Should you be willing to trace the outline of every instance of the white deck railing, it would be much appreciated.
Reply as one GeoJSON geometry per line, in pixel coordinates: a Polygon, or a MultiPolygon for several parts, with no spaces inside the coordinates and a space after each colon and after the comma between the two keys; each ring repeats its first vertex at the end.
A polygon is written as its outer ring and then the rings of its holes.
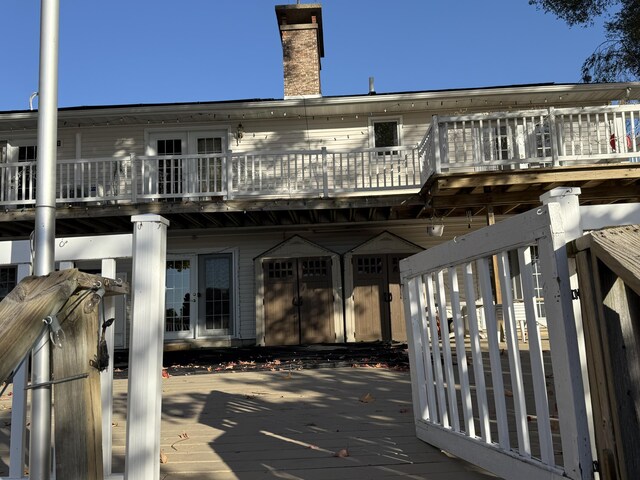
{"type": "MultiPolygon", "coordinates": [[[[206,155],[145,156],[68,160],[62,160],[57,163],[57,200],[58,204],[95,203],[134,203],[165,199],[209,200],[213,197],[222,197],[226,199],[248,197],[283,197],[290,198],[380,194],[419,189],[421,185],[419,156],[416,147],[393,147],[393,149],[366,149],[351,151],[330,151],[326,149],[303,151],[237,153],[230,151],[225,153],[206,155]]],[[[35,206],[36,176],[36,161],[0,164],[0,206],[35,206]]]]}
{"type": "Polygon", "coordinates": [[[529,111],[466,115],[446,117],[434,116],[431,127],[420,144],[420,154],[425,178],[434,173],[453,172],[462,172],[600,163],[640,161],[640,105],[634,105],[534,110],[529,111]]]}
{"type": "Polygon", "coordinates": [[[416,430],[419,438],[505,478],[534,479],[591,479],[593,475],[591,409],[579,304],[572,294],[576,286],[565,245],[587,230],[608,226],[640,223],[640,204],[578,207],[577,190],[557,188],[543,196],[547,205],[432,248],[401,261],[400,265],[407,324],[416,430]],[[515,301],[516,294],[524,305],[528,345],[525,349],[518,340],[515,301]],[[536,275],[542,288],[547,328],[540,329],[536,308],[540,295],[533,286],[536,275]],[[491,275],[492,265],[498,277],[502,302],[496,305],[495,284],[491,275]],[[499,321],[504,323],[505,343],[499,343],[499,321]]]}

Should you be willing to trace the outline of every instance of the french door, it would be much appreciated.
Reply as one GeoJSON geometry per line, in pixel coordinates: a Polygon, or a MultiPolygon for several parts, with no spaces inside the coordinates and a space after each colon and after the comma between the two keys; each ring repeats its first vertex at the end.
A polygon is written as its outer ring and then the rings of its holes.
{"type": "Polygon", "coordinates": [[[152,183],[148,193],[157,194],[170,198],[180,199],[203,194],[214,194],[222,191],[224,186],[223,177],[224,170],[221,154],[226,149],[225,135],[221,132],[199,131],[176,131],[174,132],[158,132],[150,134],[147,155],[153,157],[148,166],[150,178],[152,183]]]}
{"type": "Polygon", "coordinates": [[[209,336],[228,336],[233,334],[234,306],[233,258],[231,253],[222,254],[186,255],[167,258],[165,310],[165,335],[166,339],[195,338],[209,336]]]}

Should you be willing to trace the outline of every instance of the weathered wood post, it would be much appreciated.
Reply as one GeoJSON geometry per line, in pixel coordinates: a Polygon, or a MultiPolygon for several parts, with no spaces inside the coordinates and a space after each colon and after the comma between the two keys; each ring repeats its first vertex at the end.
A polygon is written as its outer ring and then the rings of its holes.
{"type": "Polygon", "coordinates": [[[140,215],[131,217],[134,224],[133,235],[133,296],[131,332],[129,354],[129,366],[126,447],[125,480],[159,480],[160,466],[161,382],[165,309],[166,233],[169,221],[158,215],[140,215]]]}
{"type": "Polygon", "coordinates": [[[52,341],[57,345],[52,351],[54,380],[33,384],[29,388],[50,387],[55,384],[56,478],[98,480],[103,479],[101,420],[101,401],[100,394],[98,336],[99,305],[105,293],[126,293],[127,287],[114,284],[110,279],[82,273],[74,269],[68,269],[42,276],[26,277],[0,304],[0,381],[4,381],[32,347],[35,342],[47,334],[45,329],[50,328],[52,341]]]}

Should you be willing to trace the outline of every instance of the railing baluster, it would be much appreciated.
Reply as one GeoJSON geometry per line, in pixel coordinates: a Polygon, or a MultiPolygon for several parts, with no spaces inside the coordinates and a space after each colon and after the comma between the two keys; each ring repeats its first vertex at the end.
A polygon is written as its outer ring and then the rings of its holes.
{"type": "Polygon", "coordinates": [[[518,256],[527,326],[533,387],[541,458],[546,465],[555,465],[552,435],[551,431],[545,371],[542,349],[536,311],[536,297],[533,284],[533,274],[531,252],[531,247],[520,247],[518,251],[518,256]]]}
{"type": "Polygon", "coordinates": [[[444,270],[439,270],[436,276],[436,290],[438,305],[438,309],[440,320],[440,329],[443,352],[443,358],[445,375],[447,386],[448,401],[449,411],[451,415],[452,427],[456,432],[460,432],[460,420],[458,410],[456,388],[456,382],[453,369],[453,362],[449,334],[447,310],[447,299],[445,293],[444,270]]]}
{"type": "Polygon", "coordinates": [[[427,314],[429,319],[429,323],[431,338],[431,344],[433,351],[433,364],[435,368],[435,382],[437,395],[439,416],[441,425],[446,428],[450,428],[450,422],[447,405],[443,374],[442,359],[439,342],[438,325],[436,314],[437,309],[435,301],[435,295],[433,283],[433,274],[430,273],[425,276],[425,285],[427,304],[427,314]]]}
{"type": "Polygon", "coordinates": [[[464,265],[464,273],[465,293],[470,340],[473,365],[473,375],[476,393],[476,398],[478,406],[478,413],[482,439],[487,443],[491,443],[491,438],[490,421],[482,355],[476,307],[476,297],[474,289],[474,280],[473,263],[469,262],[464,265]]]}
{"type": "Polygon", "coordinates": [[[458,366],[463,415],[465,426],[465,431],[468,436],[473,437],[476,435],[473,417],[473,411],[466,353],[464,337],[465,333],[464,323],[461,313],[459,288],[456,267],[449,267],[448,274],[451,306],[452,310],[456,350],[456,358],[458,366]]]}
{"type": "Polygon", "coordinates": [[[490,361],[493,393],[496,413],[496,421],[498,433],[498,440],[500,447],[504,450],[510,450],[510,443],[503,378],[503,374],[498,341],[498,332],[496,314],[492,293],[491,279],[489,271],[489,259],[485,257],[477,260],[477,264],[483,302],[484,316],[486,320],[487,335],[490,361]]]}
{"type": "Polygon", "coordinates": [[[520,455],[527,457],[531,457],[531,451],[527,419],[525,396],[517,331],[511,286],[511,278],[509,265],[508,252],[501,252],[498,256],[498,268],[502,293],[503,305],[503,319],[505,330],[510,371],[511,387],[515,412],[515,423],[518,439],[518,447],[520,455]]]}

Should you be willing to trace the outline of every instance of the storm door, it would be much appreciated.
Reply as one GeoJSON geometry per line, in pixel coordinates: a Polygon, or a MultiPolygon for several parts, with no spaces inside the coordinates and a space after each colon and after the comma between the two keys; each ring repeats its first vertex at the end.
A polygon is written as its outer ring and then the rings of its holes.
{"type": "Polygon", "coordinates": [[[406,341],[406,330],[404,316],[404,309],[401,295],[399,265],[400,259],[404,258],[410,254],[367,254],[352,256],[353,268],[354,288],[353,293],[354,299],[355,337],[356,341],[406,341]]]}
{"type": "Polygon", "coordinates": [[[265,293],[264,299],[265,311],[265,345],[289,345],[330,342],[335,341],[332,270],[332,261],[330,257],[307,257],[267,260],[263,262],[265,293]]]}

